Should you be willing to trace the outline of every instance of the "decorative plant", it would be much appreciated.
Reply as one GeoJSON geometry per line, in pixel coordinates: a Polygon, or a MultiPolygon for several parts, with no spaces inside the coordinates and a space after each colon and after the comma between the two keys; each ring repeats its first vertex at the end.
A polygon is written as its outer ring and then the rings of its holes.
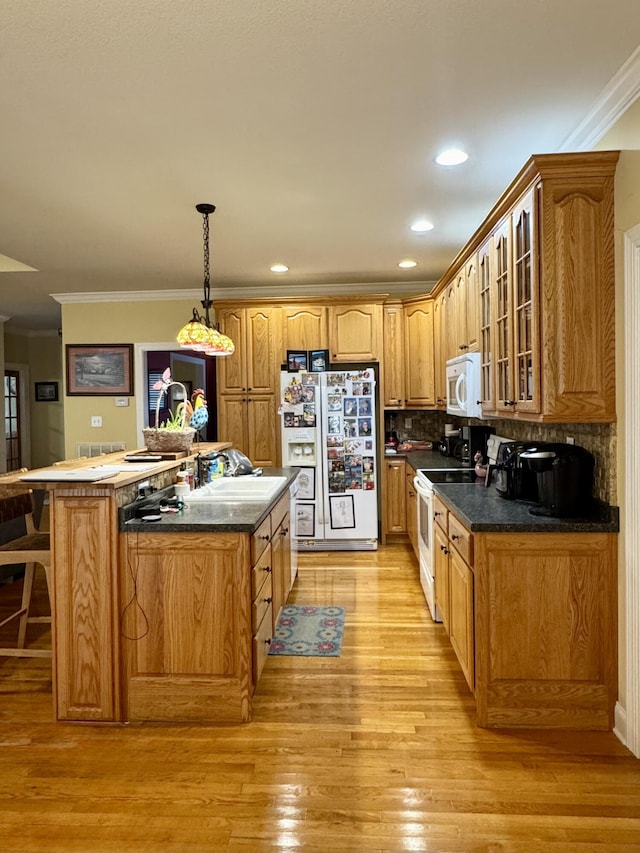
{"type": "Polygon", "coordinates": [[[188,400],[186,388],[182,383],[172,380],[170,368],[166,368],[162,375],[162,379],[154,383],[153,390],[160,390],[156,405],[155,420],[156,430],[157,428],[175,431],[186,429],[186,420],[188,412],[187,407],[188,400]],[[167,420],[159,424],[159,414],[163,394],[168,394],[168,389],[174,385],[179,386],[183,392],[183,400],[176,407],[174,412],[170,411],[167,420]]]}

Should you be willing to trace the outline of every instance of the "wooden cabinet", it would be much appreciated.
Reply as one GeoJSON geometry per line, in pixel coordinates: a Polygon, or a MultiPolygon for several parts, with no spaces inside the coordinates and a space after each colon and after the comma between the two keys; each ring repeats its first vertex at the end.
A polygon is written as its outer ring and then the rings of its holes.
{"type": "Polygon", "coordinates": [[[122,708],[118,691],[121,630],[119,622],[120,604],[117,597],[118,583],[118,535],[116,498],[83,485],[83,495],[70,495],[54,489],[50,492],[52,549],[55,569],[52,573],[52,594],[55,677],[53,681],[54,701],[57,720],[112,722],[122,720],[122,708]]]}
{"type": "Polygon", "coordinates": [[[398,409],[404,407],[405,399],[405,379],[404,372],[405,352],[404,329],[404,309],[401,302],[394,302],[383,305],[383,330],[384,352],[382,379],[382,391],[383,407],[388,408],[398,409]]]}
{"type": "Polygon", "coordinates": [[[447,300],[447,293],[443,293],[433,299],[433,328],[434,350],[434,384],[435,408],[446,409],[446,381],[447,341],[448,337],[446,308],[447,300]]]}
{"type": "Polygon", "coordinates": [[[273,635],[273,603],[274,573],[272,548],[268,544],[270,540],[270,519],[263,527],[261,551],[255,555],[256,549],[252,549],[253,556],[251,573],[252,605],[252,672],[254,685],[258,682],[269,652],[270,642],[273,635]]]}
{"type": "Polygon", "coordinates": [[[216,306],[216,318],[222,331],[232,339],[236,348],[233,355],[217,358],[217,378],[219,394],[271,393],[275,392],[276,354],[276,324],[273,319],[274,309],[270,306],[253,305],[239,308],[227,306],[222,303],[216,306]]]}
{"type": "Polygon", "coordinates": [[[433,499],[434,525],[434,562],[435,598],[443,623],[470,689],[474,691],[475,650],[474,645],[474,592],[472,564],[473,554],[473,536],[435,494],[433,499]]]}
{"type": "Polygon", "coordinates": [[[383,534],[386,538],[399,534],[406,536],[407,532],[406,470],[408,466],[403,458],[385,457],[384,462],[383,523],[383,534]]]}
{"type": "MultiPolygon", "coordinates": [[[[536,421],[563,422],[602,422],[615,421],[613,183],[618,152],[591,152],[579,154],[537,155],[530,160],[490,215],[491,228],[488,252],[479,259],[481,266],[488,259],[492,317],[490,337],[487,341],[486,313],[482,310],[483,396],[485,413],[536,421]]],[[[482,293],[485,280],[481,272],[479,285],[482,293]]]]}
{"type": "Polygon", "coordinates": [[[492,316],[492,293],[491,262],[494,238],[490,236],[482,245],[478,251],[477,258],[477,271],[479,322],[479,348],[481,363],[481,402],[484,415],[495,413],[496,405],[495,398],[493,333],[492,316]]]}
{"type": "Polygon", "coordinates": [[[405,405],[410,408],[435,408],[434,362],[433,299],[409,300],[405,305],[405,405]]]}
{"type": "Polygon", "coordinates": [[[282,608],[286,602],[291,588],[291,542],[289,504],[289,497],[287,493],[280,501],[271,514],[271,544],[273,575],[273,611],[272,615],[274,632],[282,608]]]}
{"type": "Polygon", "coordinates": [[[329,348],[327,308],[324,304],[298,304],[294,305],[283,305],[281,309],[281,341],[279,359],[279,363],[286,363],[286,356],[287,350],[300,351],[306,351],[329,348]]]}
{"type": "Polygon", "coordinates": [[[415,488],[413,484],[415,473],[410,465],[406,465],[405,478],[406,509],[407,527],[407,531],[415,556],[419,561],[418,522],[418,496],[415,488]]]}
{"type": "Polygon", "coordinates": [[[331,361],[359,362],[381,361],[383,336],[382,325],[382,299],[379,303],[360,303],[354,302],[329,304],[328,309],[330,349],[331,361]]]}
{"type": "Polygon", "coordinates": [[[480,289],[478,264],[479,258],[475,255],[465,263],[466,311],[466,341],[467,351],[479,352],[480,343],[480,289]]]}
{"type": "Polygon", "coordinates": [[[277,465],[278,455],[278,447],[277,430],[278,426],[277,401],[275,394],[261,395],[247,395],[242,396],[234,395],[221,395],[218,399],[218,433],[233,442],[233,446],[245,453],[256,467],[273,467],[277,465]]]}
{"type": "Polygon", "coordinates": [[[233,442],[234,446],[246,454],[256,466],[277,466],[279,459],[276,382],[277,378],[276,366],[277,336],[274,330],[275,322],[272,307],[255,305],[239,308],[222,305],[216,307],[216,316],[222,331],[234,341],[237,351],[231,356],[217,359],[218,400],[218,435],[233,442]]]}
{"type": "Polygon", "coordinates": [[[617,535],[598,533],[562,533],[511,534],[488,533],[474,535],[476,670],[476,694],[478,725],[488,727],[580,728],[609,730],[613,727],[617,688],[617,535]]]}
{"type": "Polygon", "coordinates": [[[449,540],[450,544],[449,565],[449,596],[450,612],[449,637],[468,685],[473,692],[475,684],[474,610],[474,576],[470,565],[472,561],[472,535],[467,531],[460,535],[460,530],[464,530],[455,517],[449,514],[449,540]]]}

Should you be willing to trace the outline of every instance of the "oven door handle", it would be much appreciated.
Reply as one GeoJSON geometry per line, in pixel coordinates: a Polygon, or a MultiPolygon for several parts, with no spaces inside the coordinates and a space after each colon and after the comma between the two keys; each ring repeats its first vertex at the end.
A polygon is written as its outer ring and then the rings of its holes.
{"type": "Polygon", "coordinates": [[[432,495],[432,490],[425,486],[418,476],[415,476],[413,482],[413,484],[417,492],[422,496],[428,499],[430,499],[432,495]]]}

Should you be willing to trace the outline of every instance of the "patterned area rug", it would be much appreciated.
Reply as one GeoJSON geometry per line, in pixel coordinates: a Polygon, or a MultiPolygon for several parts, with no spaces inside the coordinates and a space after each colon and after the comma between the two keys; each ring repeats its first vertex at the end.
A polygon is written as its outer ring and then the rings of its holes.
{"type": "Polygon", "coordinates": [[[271,642],[269,654],[274,655],[324,656],[340,656],[342,641],[344,631],[345,611],[344,607],[328,606],[310,606],[286,605],[282,610],[276,628],[275,635],[271,642]]]}

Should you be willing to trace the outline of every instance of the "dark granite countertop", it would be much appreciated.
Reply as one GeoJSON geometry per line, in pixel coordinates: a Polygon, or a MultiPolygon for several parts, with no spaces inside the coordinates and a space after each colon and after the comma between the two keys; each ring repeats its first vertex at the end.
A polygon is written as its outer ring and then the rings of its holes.
{"type": "Polygon", "coordinates": [[[159,521],[144,521],[134,516],[141,503],[151,505],[169,497],[173,494],[173,487],[136,502],[120,510],[119,529],[123,532],[156,532],[165,533],[240,532],[253,533],[284,494],[299,473],[299,468],[264,468],[264,476],[285,476],[288,480],[274,497],[264,502],[194,502],[189,504],[188,495],[184,498],[185,508],[177,513],[162,513],[159,521]]]}
{"type": "MultiPolygon", "coordinates": [[[[485,487],[484,482],[479,481],[472,484],[434,484],[434,491],[467,528],[477,532],[521,533],[535,532],[572,533],[607,532],[619,533],[619,508],[595,502],[592,517],[576,519],[547,517],[531,515],[528,504],[503,498],[497,492],[494,486],[485,487]]],[[[465,467],[458,460],[443,456],[437,451],[412,451],[406,454],[400,454],[414,470],[421,468],[441,469],[465,467]]]]}

